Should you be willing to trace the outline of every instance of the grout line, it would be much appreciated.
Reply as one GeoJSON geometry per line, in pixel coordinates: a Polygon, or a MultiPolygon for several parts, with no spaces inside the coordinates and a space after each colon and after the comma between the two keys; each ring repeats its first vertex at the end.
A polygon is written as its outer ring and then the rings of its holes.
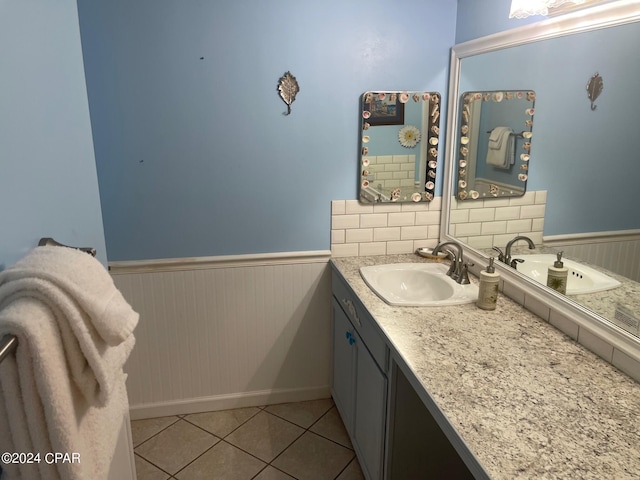
{"type": "MultiPolygon", "coordinates": [[[[175,424],[181,420],[182,419],[178,417],[175,421],[160,430],[134,447],[134,450],[140,446],[147,442],[153,438],[158,435],[171,426],[175,424]]],[[[156,418],[163,418],[161,417],[153,417],[156,418]]]]}

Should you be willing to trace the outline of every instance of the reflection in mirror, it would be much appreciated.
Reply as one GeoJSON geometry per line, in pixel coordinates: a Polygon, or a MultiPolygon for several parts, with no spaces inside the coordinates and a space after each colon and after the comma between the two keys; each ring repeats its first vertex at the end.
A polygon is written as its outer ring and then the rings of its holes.
{"type": "MultiPolygon", "coordinates": [[[[525,85],[536,91],[535,120],[535,167],[528,174],[526,195],[506,200],[504,207],[493,199],[478,200],[471,216],[466,205],[455,196],[460,144],[453,139],[447,143],[447,174],[444,182],[442,240],[460,240],[472,261],[481,264],[494,254],[493,246],[502,247],[517,234],[534,237],[537,251],[527,251],[526,246],[514,248],[512,255],[525,261],[517,267],[524,269],[528,253],[553,254],[563,250],[563,258],[590,266],[621,283],[611,290],[562,295],[508,267],[499,266],[506,280],[563,312],[578,324],[636,360],[640,359],[640,217],[637,213],[637,180],[640,176],[637,142],[638,109],[636,102],[630,101],[629,92],[635,91],[640,69],[640,51],[637,46],[640,30],[640,5],[636,2],[613,2],[576,14],[571,14],[454,46],[452,52],[449,122],[454,129],[462,106],[460,92],[504,89],[506,85],[525,85]],[[596,71],[607,79],[607,84],[593,110],[585,88],[596,71]]],[[[574,276],[581,281],[589,279],[583,272],[574,276]]]]}
{"type": "Polygon", "coordinates": [[[519,90],[468,92],[462,93],[458,133],[459,139],[456,195],[459,200],[473,200],[482,198],[523,196],[525,192],[529,169],[535,97],[535,91],[519,90]]]}
{"type": "Polygon", "coordinates": [[[434,196],[439,140],[440,94],[436,92],[379,91],[364,93],[361,98],[360,111],[361,132],[360,145],[360,201],[364,203],[395,202],[420,202],[431,201],[434,196]]]}

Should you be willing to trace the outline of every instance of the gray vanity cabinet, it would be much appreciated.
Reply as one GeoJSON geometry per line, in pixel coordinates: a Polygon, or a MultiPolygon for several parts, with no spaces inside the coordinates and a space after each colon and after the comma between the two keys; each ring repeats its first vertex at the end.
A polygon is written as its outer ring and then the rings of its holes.
{"type": "Polygon", "coordinates": [[[366,478],[370,480],[378,480],[383,478],[383,463],[385,448],[385,432],[387,401],[387,379],[388,349],[377,331],[373,321],[335,271],[332,278],[333,292],[332,306],[333,360],[332,395],[348,432],[366,478]]]}

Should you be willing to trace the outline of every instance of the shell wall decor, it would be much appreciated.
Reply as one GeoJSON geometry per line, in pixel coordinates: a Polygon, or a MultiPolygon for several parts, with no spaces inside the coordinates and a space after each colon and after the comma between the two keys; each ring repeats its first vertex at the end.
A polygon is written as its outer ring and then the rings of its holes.
{"type": "Polygon", "coordinates": [[[591,111],[595,110],[597,107],[594,103],[601,93],[603,89],[603,80],[601,76],[596,72],[591,78],[588,83],[586,88],[588,93],[588,97],[591,102],[591,111]]]}
{"type": "Polygon", "coordinates": [[[291,105],[294,101],[297,94],[300,90],[298,83],[295,77],[288,71],[279,79],[278,89],[280,96],[287,106],[287,112],[283,115],[287,115],[291,114],[291,105]]]}

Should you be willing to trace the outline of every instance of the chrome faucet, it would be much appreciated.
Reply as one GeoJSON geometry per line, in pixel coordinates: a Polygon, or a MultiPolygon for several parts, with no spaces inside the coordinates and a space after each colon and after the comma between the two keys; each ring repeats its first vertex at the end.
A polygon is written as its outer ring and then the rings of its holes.
{"type": "Polygon", "coordinates": [[[457,253],[450,250],[446,250],[451,254],[452,258],[450,267],[447,273],[453,280],[460,284],[468,284],[470,283],[468,275],[468,265],[463,262],[463,248],[458,242],[450,241],[440,243],[433,249],[432,254],[437,255],[446,245],[450,245],[456,248],[457,253]]]}
{"type": "Polygon", "coordinates": [[[511,240],[507,243],[504,253],[499,247],[495,247],[491,248],[499,253],[498,260],[506,264],[511,266],[513,269],[517,268],[517,263],[521,263],[525,260],[514,258],[516,259],[512,259],[511,254],[511,249],[514,243],[520,240],[524,240],[528,243],[529,249],[535,249],[535,245],[533,241],[528,237],[524,236],[516,236],[511,240]]]}

